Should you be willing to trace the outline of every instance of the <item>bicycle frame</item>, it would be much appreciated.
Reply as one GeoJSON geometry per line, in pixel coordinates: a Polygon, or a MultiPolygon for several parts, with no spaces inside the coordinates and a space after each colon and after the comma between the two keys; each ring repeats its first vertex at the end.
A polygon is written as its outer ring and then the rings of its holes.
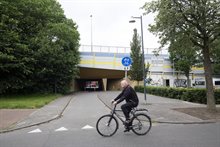
{"type": "Polygon", "coordinates": [[[111,121],[113,116],[114,117],[115,116],[124,123],[125,122],[120,116],[117,112],[116,114],[116,111],[120,111],[121,110],[116,110],[116,105],[114,105],[114,106],[110,113],[111,113],[112,116],[110,120],[109,119],[109,124],[111,121]]]}
{"type": "MultiPolygon", "coordinates": [[[[111,113],[112,117],[115,116],[120,120],[121,120],[122,123],[126,123],[125,122],[122,118],[116,111],[123,111],[121,110],[116,110],[116,106],[118,105],[114,105],[113,110],[112,108],[111,113]]],[[[135,108],[132,108],[131,113],[130,111],[131,115],[134,115],[131,117],[135,117],[135,113],[138,111],[147,111],[148,113],[148,110],[143,108],[139,109],[135,108]]],[[[110,123],[112,118],[109,120],[110,123]]]]}

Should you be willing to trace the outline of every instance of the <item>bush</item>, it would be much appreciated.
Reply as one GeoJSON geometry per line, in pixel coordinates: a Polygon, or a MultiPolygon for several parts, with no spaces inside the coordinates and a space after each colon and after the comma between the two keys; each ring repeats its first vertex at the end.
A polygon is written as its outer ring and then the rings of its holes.
{"type": "MultiPolygon", "coordinates": [[[[159,96],[172,98],[174,99],[178,99],[191,102],[205,104],[207,103],[206,94],[206,89],[202,89],[188,88],[180,88],[162,87],[157,87],[147,86],[146,89],[147,93],[159,96]]],[[[214,95],[215,93],[216,104],[220,104],[220,89],[216,89],[214,95]]],[[[144,87],[142,86],[135,86],[135,91],[143,93],[144,91],[144,87]]]]}
{"type": "Polygon", "coordinates": [[[218,89],[216,90],[215,91],[216,104],[220,104],[220,89],[218,89]]]}

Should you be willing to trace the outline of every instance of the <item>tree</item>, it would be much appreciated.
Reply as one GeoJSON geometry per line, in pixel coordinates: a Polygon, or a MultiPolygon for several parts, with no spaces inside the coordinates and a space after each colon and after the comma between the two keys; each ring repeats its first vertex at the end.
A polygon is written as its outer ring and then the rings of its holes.
{"type": "Polygon", "coordinates": [[[197,50],[190,41],[188,37],[183,35],[178,35],[180,36],[176,36],[175,40],[172,40],[170,44],[169,49],[168,48],[170,55],[170,61],[176,66],[172,67],[177,71],[183,72],[187,79],[187,87],[190,87],[190,78],[189,78],[192,67],[197,63],[197,61],[196,54],[197,56],[196,50],[197,50]]]}
{"type": "Polygon", "coordinates": [[[1,0],[0,3],[0,19],[1,17],[0,26],[0,80],[0,93],[6,92],[7,90],[12,89],[16,90],[21,89],[29,84],[28,78],[32,73],[32,69],[33,69],[30,65],[31,62],[33,62],[33,59],[29,56],[31,51],[28,47],[28,44],[24,43],[21,39],[22,35],[21,36],[22,28],[21,30],[20,25],[19,23],[23,20],[20,20],[23,14],[20,10],[21,9],[20,4],[24,3],[26,1],[20,0],[22,1],[17,0],[13,1],[14,0],[1,0]]]}
{"type": "Polygon", "coordinates": [[[130,55],[132,60],[132,64],[130,72],[131,79],[134,80],[138,81],[138,85],[139,85],[139,81],[143,80],[143,76],[142,59],[141,46],[141,42],[140,37],[137,32],[137,29],[134,29],[134,33],[133,35],[132,42],[130,44],[131,48],[131,52],[130,55]]]}
{"type": "Polygon", "coordinates": [[[196,1],[188,0],[160,0],[147,3],[142,7],[146,10],[146,13],[155,12],[157,11],[158,13],[155,20],[155,24],[150,26],[150,30],[155,33],[159,35],[162,45],[169,43],[173,40],[178,36],[180,32],[188,36],[193,45],[198,47],[198,52],[202,55],[205,73],[206,84],[207,92],[207,106],[208,110],[212,111],[216,111],[216,107],[215,102],[213,85],[212,78],[212,72],[211,59],[212,51],[211,44],[219,38],[220,34],[220,1],[216,0],[194,0],[196,1]]]}
{"type": "Polygon", "coordinates": [[[79,63],[80,58],[79,57],[79,53],[78,49],[79,45],[79,34],[77,30],[75,25],[71,20],[67,20],[67,22],[61,23],[52,24],[47,27],[40,32],[33,42],[33,46],[38,47],[34,55],[35,61],[36,59],[35,68],[36,73],[33,79],[38,89],[43,89],[47,88],[46,91],[64,92],[68,90],[70,81],[72,81],[78,74],[78,70],[77,66],[79,63]]]}
{"type": "Polygon", "coordinates": [[[0,87],[0,93],[9,92],[13,92],[36,89],[38,91],[46,91],[50,92],[58,87],[63,93],[72,79],[77,76],[77,66],[79,62],[79,54],[78,50],[79,46],[79,35],[76,24],[73,21],[66,18],[60,4],[55,0],[0,0],[0,14],[1,19],[0,24],[0,87]]]}

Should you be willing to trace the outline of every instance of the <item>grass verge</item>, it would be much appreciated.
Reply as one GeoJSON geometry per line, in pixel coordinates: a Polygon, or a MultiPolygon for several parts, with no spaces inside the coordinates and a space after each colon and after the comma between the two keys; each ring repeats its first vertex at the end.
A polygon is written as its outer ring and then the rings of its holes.
{"type": "Polygon", "coordinates": [[[32,94],[30,95],[16,95],[4,96],[0,96],[0,109],[36,109],[42,107],[47,104],[59,97],[62,95],[58,94],[32,94]]]}

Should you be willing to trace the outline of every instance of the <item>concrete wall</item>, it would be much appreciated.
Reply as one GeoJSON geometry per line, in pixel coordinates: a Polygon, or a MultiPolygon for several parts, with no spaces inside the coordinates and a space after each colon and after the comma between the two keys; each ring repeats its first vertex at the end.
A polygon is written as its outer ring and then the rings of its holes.
{"type": "Polygon", "coordinates": [[[107,90],[111,91],[111,90],[115,91],[116,90],[121,90],[120,83],[120,81],[123,79],[108,79],[107,90]]]}

